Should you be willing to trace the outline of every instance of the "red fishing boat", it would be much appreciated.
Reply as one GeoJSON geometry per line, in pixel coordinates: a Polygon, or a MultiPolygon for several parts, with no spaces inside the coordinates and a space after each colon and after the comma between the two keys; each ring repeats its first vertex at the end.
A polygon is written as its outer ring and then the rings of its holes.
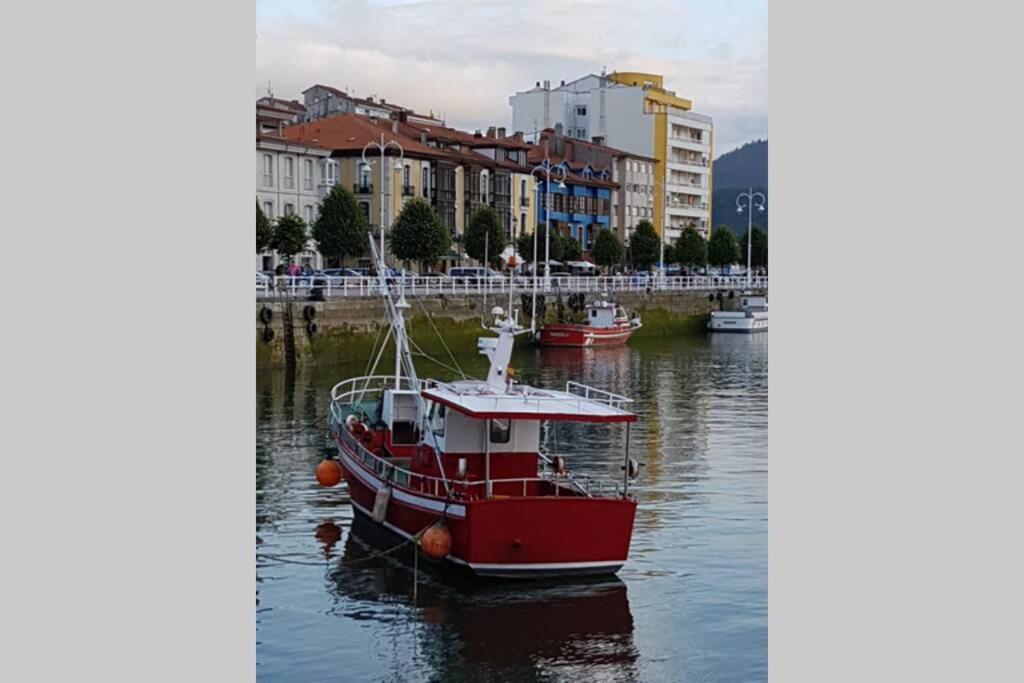
{"type": "Polygon", "coordinates": [[[570,308],[585,310],[585,320],[581,323],[560,322],[556,323],[545,323],[541,328],[537,338],[537,344],[544,346],[575,347],[604,346],[615,346],[625,344],[636,330],[642,326],[639,316],[628,317],[623,307],[615,303],[603,300],[581,305],[577,303],[582,294],[570,296],[570,308]]]}
{"type": "Polygon", "coordinates": [[[386,282],[381,283],[391,322],[389,333],[396,343],[396,374],[349,378],[333,387],[330,416],[331,435],[337,452],[319,465],[316,476],[323,485],[337,484],[343,475],[355,513],[402,538],[413,540],[426,558],[463,567],[478,575],[511,578],[615,573],[627,559],[637,502],[629,489],[641,466],[629,456],[629,427],[638,418],[626,408],[632,399],[571,381],[562,389],[541,389],[518,383],[509,364],[515,336],[531,331],[518,326],[516,313],[494,307],[490,329],[497,337],[480,337],[477,348],[491,361],[486,379],[447,382],[418,378],[404,327],[404,295],[395,302],[386,282]],[[551,456],[541,449],[541,424],[546,422],[620,423],[625,429],[621,478],[608,482],[573,476],[564,456],[551,456]]]}

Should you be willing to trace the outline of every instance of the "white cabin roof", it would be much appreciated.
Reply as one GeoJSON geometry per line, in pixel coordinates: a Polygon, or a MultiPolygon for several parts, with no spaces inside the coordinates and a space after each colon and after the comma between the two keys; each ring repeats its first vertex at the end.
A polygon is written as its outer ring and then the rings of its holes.
{"type": "Polygon", "coordinates": [[[622,408],[622,404],[632,402],[629,398],[572,382],[567,383],[566,391],[542,389],[516,384],[507,391],[497,391],[485,382],[470,380],[448,383],[440,383],[421,392],[423,397],[439,403],[475,419],[502,419],[595,422],[632,422],[637,420],[637,415],[622,408]]]}

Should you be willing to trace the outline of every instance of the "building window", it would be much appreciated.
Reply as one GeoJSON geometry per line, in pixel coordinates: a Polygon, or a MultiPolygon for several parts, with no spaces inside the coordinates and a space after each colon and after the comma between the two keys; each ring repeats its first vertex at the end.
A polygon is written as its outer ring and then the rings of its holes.
{"type": "Polygon", "coordinates": [[[360,206],[363,213],[365,219],[368,225],[370,224],[370,202],[360,202],[360,206]]]}
{"type": "Polygon", "coordinates": [[[284,208],[284,215],[288,216],[294,214],[294,205],[290,203],[285,203],[284,208]]]}
{"type": "Polygon", "coordinates": [[[482,202],[486,204],[488,200],[487,197],[488,180],[486,172],[480,174],[480,190],[481,198],[482,202]]]}
{"type": "Polygon", "coordinates": [[[263,186],[272,187],[274,183],[273,174],[273,157],[269,154],[263,154],[263,186]]]}
{"type": "Polygon", "coordinates": [[[313,218],[313,206],[307,205],[305,208],[305,220],[308,224],[312,224],[314,219],[313,218]]]}
{"type": "Polygon", "coordinates": [[[511,420],[491,419],[490,442],[500,444],[508,443],[510,439],[510,432],[511,420]]]}
{"type": "Polygon", "coordinates": [[[360,162],[359,171],[359,183],[361,187],[368,187],[370,183],[370,167],[368,164],[360,162]]]}
{"type": "Polygon", "coordinates": [[[426,167],[422,167],[422,196],[425,198],[429,196],[429,169],[426,167]]]}
{"type": "Polygon", "coordinates": [[[263,206],[263,211],[264,215],[269,219],[267,220],[273,220],[274,217],[273,212],[273,202],[265,202],[263,206]]]}
{"type": "Polygon", "coordinates": [[[586,106],[576,106],[576,115],[579,116],[586,116],[587,114],[587,110],[586,106]]]}
{"type": "Polygon", "coordinates": [[[403,186],[407,188],[411,186],[411,165],[405,164],[403,171],[403,186]]]}
{"type": "Polygon", "coordinates": [[[523,235],[526,231],[527,223],[527,213],[520,213],[520,224],[519,233],[523,235]]]}
{"type": "Polygon", "coordinates": [[[304,176],[303,181],[304,189],[309,190],[313,190],[314,170],[313,161],[307,158],[304,162],[304,176]]]}
{"type": "Polygon", "coordinates": [[[294,189],[295,185],[294,172],[294,159],[290,157],[285,157],[284,187],[287,189],[294,189]]]}

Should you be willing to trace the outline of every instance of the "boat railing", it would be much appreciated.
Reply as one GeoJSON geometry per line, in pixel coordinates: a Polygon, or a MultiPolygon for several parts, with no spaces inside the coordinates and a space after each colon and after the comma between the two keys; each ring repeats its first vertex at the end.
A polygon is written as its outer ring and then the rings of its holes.
{"type": "MultiPolygon", "coordinates": [[[[366,394],[380,394],[386,389],[394,389],[395,375],[371,375],[346,379],[334,386],[331,393],[332,403],[344,403],[357,395],[366,394]]],[[[424,379],[420,380],[414,385],[410,378],[402,376],[399,381],[399,390],[415,390],[420,391],[435,385],[434,380],[424,379]]]]}
{"type": "MultiPolygon", "coordinates": [[[[567,484],[585,497],[604,496],[613,493],[617,497],[620,491],[618,481],[607,481],[587,475],[580,477],[566,473],[544,472],[540,476],[469,481],[448,478],[447,483],[455,492],[468,497],[483,499],[495,484],[520,484],[523,497],[527,497],[530,482],[552,484],[556,498],[567,484]]],[[[355,455],[365,465],[383,479],[406,488],[439,497],[445,497],[445,479],[411,471],[373,453],[364,447],[362,443],[342,426],[338,426],[340,439],[355,455]]],[[[542,455],[543,460],[550,464],[550,458],[542,455]]]]}
{"type": "Polygon", "coordinates": [[[569,380],[566,384],[566,392],[580,396],[585,400],[603,403],[616,408],[620,408],[625,404],[632,403],[634,400],[626,396],[610,392],[577,382],[569,380]]]}

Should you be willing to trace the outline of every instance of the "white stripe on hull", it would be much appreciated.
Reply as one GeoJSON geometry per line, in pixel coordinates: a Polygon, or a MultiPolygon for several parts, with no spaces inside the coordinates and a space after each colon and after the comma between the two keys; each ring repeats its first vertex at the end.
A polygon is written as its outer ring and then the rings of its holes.
{"type": "MultiPolygon", "coordinates": [[[[392,486],[392,499],[420,509],[425,511],[441,513],[445,512],[445,503],[437,500],[420,497],[392,486]]],[[[375,491],[386,486],[382,480],[368,473],[362,466],[355,462],[344,448],[339,447],[339,451],[345,462],[346,468],[353,472],[356,477],[366,485],[375,491]]],[[[447,513],[451,516],[457,518],[465,518],[466,514],[465,505],[453,504],[447,505],[447,513]]]]}

